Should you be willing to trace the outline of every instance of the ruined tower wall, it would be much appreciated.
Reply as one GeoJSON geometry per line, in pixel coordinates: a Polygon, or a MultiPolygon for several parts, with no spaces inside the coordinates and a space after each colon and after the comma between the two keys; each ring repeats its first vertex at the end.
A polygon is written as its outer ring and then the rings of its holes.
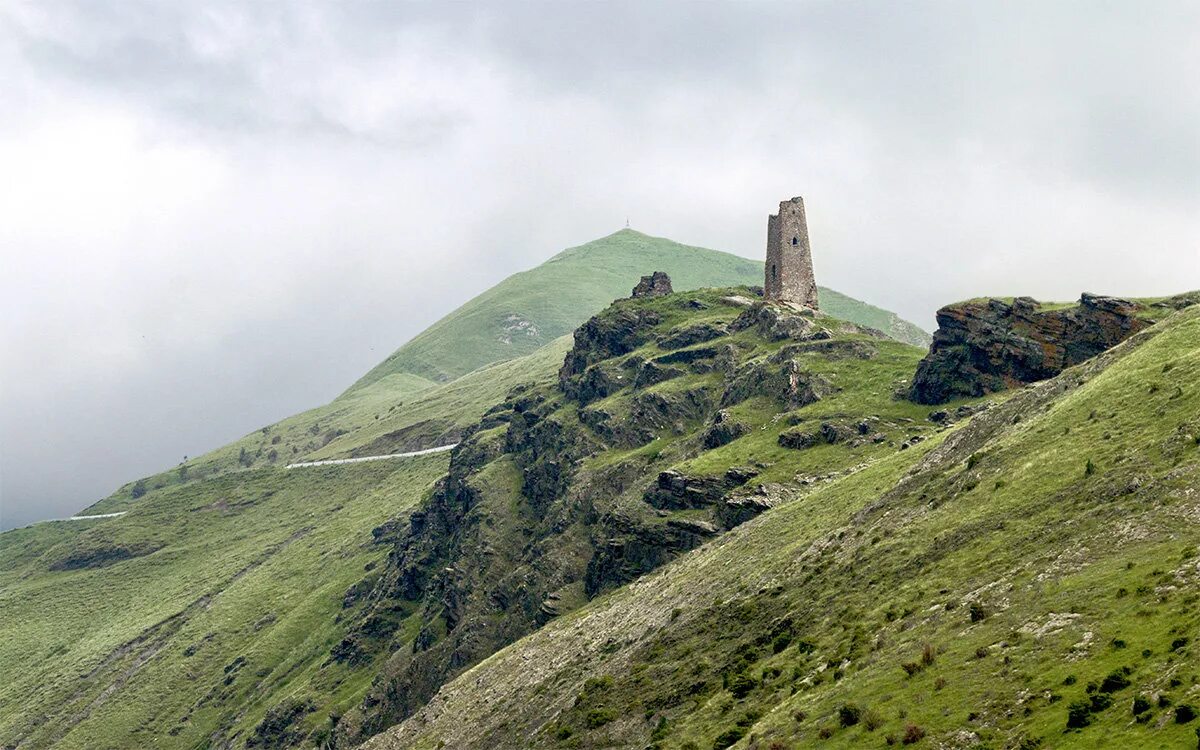
{"type": "Polygon", "coordinates": [[[767,300],[797,303],[816,309],[818,305],[817,289],[813,271],[810,244],[803,201],[799,196],[780,203],[779,213],[768,217],[767,257],[765,268],[764,296],[767,300]]]}

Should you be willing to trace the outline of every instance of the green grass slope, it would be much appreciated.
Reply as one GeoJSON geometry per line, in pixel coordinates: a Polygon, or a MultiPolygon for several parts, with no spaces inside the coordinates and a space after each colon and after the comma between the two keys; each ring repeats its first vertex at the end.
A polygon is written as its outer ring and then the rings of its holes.
{"type": "Polygon", "coordinates": [[[387,655],[375,684],[359,710],[338,717],[339,747],[347,747],[416,711],[449,678],[559,614],[629,582],[784,499],[778,486],[799,474],[825,478],[898,451],[904,442],[937,429],[924,418],[928,409],[895,398],[923,355],[923,351],[838,319],[779,308],[747,307],[745,288],[700,290],[647,299],[622,299],[596,315],[579,331],[558,382],[522,389],[494,407],[453,453],[448,478],[421,509],[418,521],[397,534],[397,544],[349,641],[354,653],[387,655]],[[417,609],[421,627],[381,634],[377,614],[417,609]],[[838,435],[800,451],[780,445],[780,435],[819,434],[824,430],[838,435]],[[668,497],[661,493],[660,472],[671,472],[694,491],[668,497]]]}
{"type": "Polygon", "coordinates": [[[0,743],[4,746],[72,748],[206,746],[207,738],[248,734],[272,705],[293,694],[329,712],[355,703],[371,678],[350,669],[325,670],[323,683],[310,680],[340,637],[338,617],[344,592],[387,553],[373,542],[369,529],[410,509],[445,468],[444,455],[400,461],[286,471],[276,468],[252,470],[151,493],[121,517],[85,523],[90,527],[63,539],[57,522],[5,533],[0,584],[0,672],[0,743]]]}
{"type": "MultiPolygon", "coordinates": [[[[675,290],[762,284],[762,263],[727,253],[691,246],[625,229],[608,236],[562,252],[537,267],[512,276],[468,302],[421,333],[364,376],[347,393],[352,393],[394,373],[408,373],[439,382],[454,378],[487,364],[526,354],[567,333],[615,299],[628,296],[641,275],[660,270],[669,273],[675,290]]],[[[881,330],[899,340],[925,347],[930,340],[927,333],[893,314],[823,288],[820,302],[832,316],[881,330]]]]}
{"type": "Polygon", "coordinates": [[[1200,593],[1200,307],[1192,307],[1054,379],[1009,395],[999,404],[907,450],[896,451],[831,482],[803,483],[797,497],[633,583],[551,623],[460,676],[407,722],[367,743],[368,748],[651,747],[662,749],[928,747],[1031,748],[1195,747],[1200,706],[1200,593]]]}
{"type": "Polygon", "coordinates": [[[130,484],[89,509],[89,513],[126,512],[115,518],[44,523],[0,534],[0,674],[0,746],[86,748],[243,746],[247,740],[277,746],[284,739],[254,734],[264,717],[299,712],[288,725],[305,736],[322,730],[328,718],[358,704],[375,676],[371,665],[329,663],[330,650],[345,636],[344,595],[386,559],[388,547],[371,532],[387,521],[401,521],[445,472],[449,454],[357,464],[285,470],[283,457],[321,458],[383,447],[418,447],[455,437],[455,429],[471,423],[518,382],[549,382],[557,371],[568,342],[563,339],[527,357],[497,364],[444,385],[397,374],[347,398],[286,420],[171,470],[130,484]]]}

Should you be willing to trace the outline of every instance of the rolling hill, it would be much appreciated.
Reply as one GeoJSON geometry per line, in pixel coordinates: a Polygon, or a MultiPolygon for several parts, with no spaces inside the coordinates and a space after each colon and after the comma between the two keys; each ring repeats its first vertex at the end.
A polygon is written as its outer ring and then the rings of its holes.
{"type": "MultiPolygon", "coordinates": [[[[0,744],[27,747],[268,747],[322,743],[333,736],[333,718],[359,707],[379,672],[379,663],[330,660],[338,645],[363,625],[355,611],[412,511],[434,494],[450,458],[444,453],[412,459],[299,469],[284,468],[294,462],[415,450],[456,441],[517,387],[543,387],[553,382],[571,343],[565,334],[653,270],[672,270],[678,287],[758,283],[761,265],[731,255],[691,248],[629,231],[570,250],[480,296],[417,338],[332,403],[296,415],[158,474],[130,482],[83,513],[121,513],[111,518],[41,524],[0,534],[0,669],[8,678],[0,689],[0,744]],[[533,322],[539,332],[509,326],[512,314],[533,322]]],[[[842,306],[868,325],[887,328],[892,314],[823,290],[830,307],[842,306]]]]}

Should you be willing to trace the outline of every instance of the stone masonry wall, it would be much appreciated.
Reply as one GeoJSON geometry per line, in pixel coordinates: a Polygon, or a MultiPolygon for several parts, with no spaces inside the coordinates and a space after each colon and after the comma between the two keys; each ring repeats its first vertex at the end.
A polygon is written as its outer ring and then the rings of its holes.
{"type": "Polygon", "coordinates": [[[790,200],[781,202],[778,215],[769,215],[768,224],[767,257],[765,268],[764,299],[797,303],[815,309],[819,306],[812,264],[810,244],[803,201],[802,197],[795,197],[790,200]]]}

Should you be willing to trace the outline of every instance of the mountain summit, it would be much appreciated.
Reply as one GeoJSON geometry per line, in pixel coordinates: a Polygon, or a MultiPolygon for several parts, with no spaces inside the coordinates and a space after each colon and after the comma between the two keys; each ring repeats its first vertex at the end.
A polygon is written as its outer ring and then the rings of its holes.
{"type": "MultiPolygon", "coordinates": [[[[442,383],[486,365],[527,354],[569,332],[614,299],[627,296],[641,274],[656,270],[668,273],[676,291],[763,283],[763,263],[724,252],[686,245],[624,228],[608,236],[563,251],[533,269],[513,275],[459,307],[404,345],[350,387],[349,393],[393,374],[408,374],[442,383]]],[[[920,346],[929,344],[929,334],[898,316],[823,287],[820,292],[822,310],[832,315],[878,329],[900,341],[920,346]]]]}

